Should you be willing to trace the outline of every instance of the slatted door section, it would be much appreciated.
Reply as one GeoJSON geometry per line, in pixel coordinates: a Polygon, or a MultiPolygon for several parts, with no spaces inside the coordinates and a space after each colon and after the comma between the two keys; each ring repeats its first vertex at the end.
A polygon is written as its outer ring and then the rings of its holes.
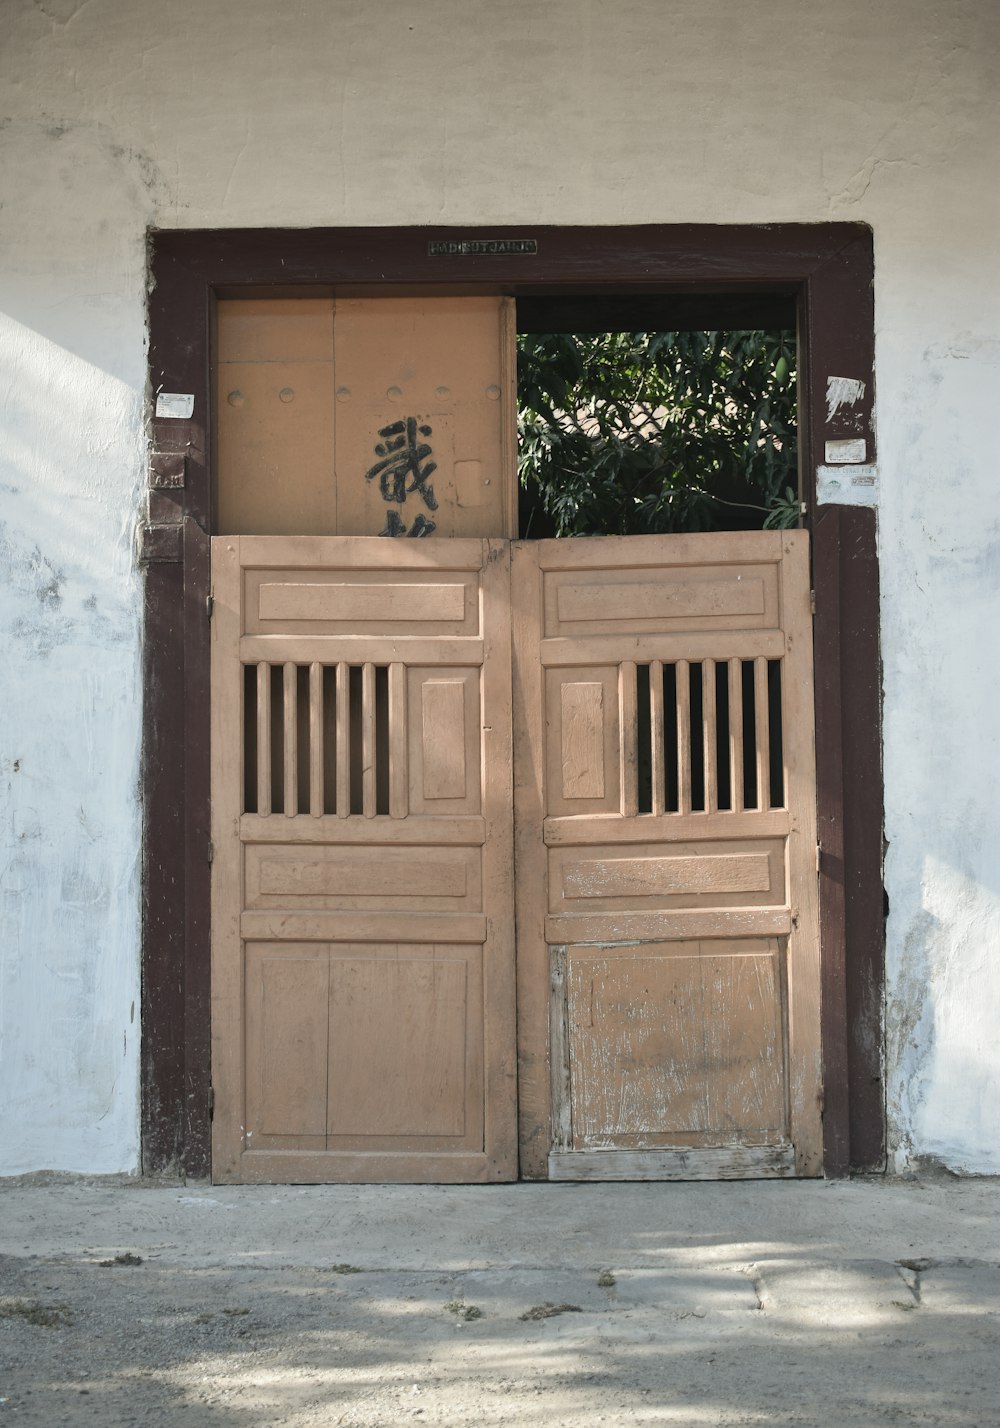
{"type": "Polygon", "coordinates": [[[522,1174],[555,1178],[680,1178],[819,1174],[821,1169],[821,1078],[810,606],[806,533],[757,533],[553,541],[515,546],[513,561],[517,798],[518,982],[522,1174]]]}
{"type": "Polygon", "coordinates": [[[213,542],[213,992],[214,1178],[220,1182],[496,1181],[516,1176],[510,720],[509,547],[480,539],[411,543],[359,538],[218,537],[213,542]]]}

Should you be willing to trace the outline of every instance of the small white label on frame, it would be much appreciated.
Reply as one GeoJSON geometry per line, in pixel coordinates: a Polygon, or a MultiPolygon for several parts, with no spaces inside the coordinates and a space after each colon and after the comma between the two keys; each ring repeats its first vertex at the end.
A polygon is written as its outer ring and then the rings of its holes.
{"type": "Polygon", "coordinates": [[[864,464],[867,457],[867,444],[865,438],[849,438],[851,439],[829,440],[825,442],[825,461],[829,464],[864,464]]]}
{"type": "Polygon", "coordinates": [[[820,466],[817,470],[816,499],[818,504],[830,504],[872,507],[878,505],[878,489],[877,468],[872,464],[840,467],[820,466]]]}
{"type": "Polygon", "coordinates": [[[156,399],[155,415],[159,418],[189,419],[193,416],[195,398],[193,394],[159,392],[156,399]]]}

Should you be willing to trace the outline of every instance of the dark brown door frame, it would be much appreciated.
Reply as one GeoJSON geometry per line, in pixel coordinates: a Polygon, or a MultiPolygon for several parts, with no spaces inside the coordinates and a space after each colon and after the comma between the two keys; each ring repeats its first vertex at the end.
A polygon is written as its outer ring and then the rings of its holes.
{"type": "Polygon", "coordinates": [[[655,226],[604,228],[235,230],[151,234],[150,360],[152,393],[192,394],[191,420],[151,416],[149,513],[141,547],[145,568],[145,670],[142,1115],[144,1172],[206,1176],[210,1170],[209,541],[212,525],[210,348],[215,296],[235,289],[317,287],[359,294],[388,286],[571,299],[625,294],[655,298],[660,311],[714,313],[693,325],[763,326],[770,297],[798,307],[805,490],[812,539],[816,598],[815,641],[826,1174],[883,1167],[884,1103],[882,1079],[883,911],[878,561],[874,510],[815,505],[813,483],[827,440],[865,435],[873,462],[873,237],[859,224],[759,226],[655,226]],[[429,254],[434,239],[535,238],[536,254],[429,254]],[[866,395],[847,417],[826,418],[826,380],[831,375],[863,380],[866,395]]]}

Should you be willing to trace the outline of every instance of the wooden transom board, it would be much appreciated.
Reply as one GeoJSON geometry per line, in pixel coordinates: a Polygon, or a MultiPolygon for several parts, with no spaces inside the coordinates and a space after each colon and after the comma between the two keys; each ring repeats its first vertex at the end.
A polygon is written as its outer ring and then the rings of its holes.
{"type": "Polygon", "coordinates": [[[807,535],[803,531],[565,540],[515,544],[512,563],[514,649],[519,1071],[521,1174],[555,1179],[708,1178],[814,1175],[822,1172],[820,1008],[811,629],[807,535]]]}
{"type": "Polygon", "coordinates": [[[217,1182],[500,1181],[516,1177],[509,545],[463,538],[402,543],[374,538],[224,536],[213,539],[212,703],[213,1175],[217,1182]]]}
{"type": "Polygon", "coordinates": [[[516,370],[513,301],[498,297],[254,298],[220,299],[217,304],[214,378],[216,421],[216,531],[221,534],[364,535],[410,539],[430,536],[507,537],[516,534],[515,390],[516,370]]]}

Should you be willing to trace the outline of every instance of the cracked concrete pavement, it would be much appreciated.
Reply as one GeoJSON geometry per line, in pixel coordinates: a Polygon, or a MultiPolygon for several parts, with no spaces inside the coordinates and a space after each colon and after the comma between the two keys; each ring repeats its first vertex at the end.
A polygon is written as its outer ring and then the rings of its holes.
{"type": "Polygon", "coordinates": [[[138,1183],[0,1182],[0,1425],[170,1424],[172,1428],[380,1428],[405,1422],[442,1425],[787,1424],[1000,1425],[1000,1181],[946,1179],[904,1181],[550,1185],[491,1187],[223,1187],[138,1183]]]}

